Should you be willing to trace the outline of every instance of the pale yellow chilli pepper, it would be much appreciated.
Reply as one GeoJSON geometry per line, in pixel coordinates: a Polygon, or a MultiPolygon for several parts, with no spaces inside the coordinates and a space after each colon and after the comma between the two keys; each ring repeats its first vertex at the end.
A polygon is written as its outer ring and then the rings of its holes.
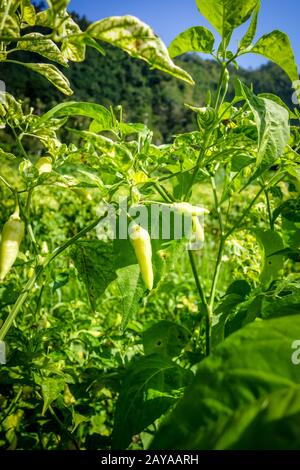
{"type": "Polygon", "coordinates": [[[18,255],[20,245],[24,236],[25,230],[25,226],[24,222],[20,218],[17,210],[4,225],[2,232],[1,238],[0,251],[0,281],[3,281],[9,272],[15,261],[18,255]]]}
{"type": "Polygon", "coordinates": [[[199,220],[197,216],[192,216],[192,234],[195,241],[200,242],[204,242],[205,237],[204,234],[204,230],[202,225],[199,220]]]}
{"type": "Polygon", "coordinates": [[[40,175],[46,173],[51,173],[52,171],[52,159],[49,157],[42,157],[36,162],[35,166],[39,172],[40,175]]]}
{"type": "Polygon", "coordinates": [[[154,279],[152,263],[152,252],[151,241],[150,236],[147,230],[138,225],[134,223],[130,227],[129,234],[131,242],[135,251],[135,253],[140,269],[141,275],[147,289],[151,290],[153,287],[153,283],[154,279]]]}
{"type": "Polygon", "coordinates": [[[171,206],[176,212],[189,216],[197,216],[202,215],[209,212],[208,210],[202,207],[194,206],[189,203],[185,202],[181,202],[179,203],[175,203],[171,206]]]}

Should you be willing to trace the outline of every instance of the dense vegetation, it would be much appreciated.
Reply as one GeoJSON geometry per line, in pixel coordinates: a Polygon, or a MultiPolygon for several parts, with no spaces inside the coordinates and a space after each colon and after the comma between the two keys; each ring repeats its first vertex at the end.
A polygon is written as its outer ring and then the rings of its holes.
{"type": "Polygon", "coordinates": [[[197,26],[180,34],[167,49],[151,28],[132,16],[109,18],[79,27],[67,10],[68,0],[47,0],[48,7],[37,13],[30,0],[3,0],[0,4],[1,79],[7,83],[7,93],[0,92],[0,224],[0,448],[5,449],[108,449],[300,449],[299,421],[300,417],[300,142],[298,109],[290,109],[291,82],[298,80],[298,71],[288,37],[279,31],[270,32],[253,44],[260,4],[258,0],[195,0],[199,10],[220,34],[220,44],[209,29],[197,26]],[[275,62],[253,72],[236,71],[235,60],[250,51],[275,62]],[[248,20],[248,30],[234,51],[227,50],[233,30],[248,20]],[[210,61],[200,60],[198,53],[208,53],[210,61]]]}
{"type": "MultiPolygon", "coordinates": [[[[143,122],[154,130],[156,142],[171,141],[172,135],[193,130],[195,126],[194,116],[184,107],[185,103],[204,106],[208,90],[214,92],[217,88],[219,77],[218,65],[215,61],[202,59],[197,55],[192,53],[180,59],[176,62],[190,73],[196,81],[197,86],[193,87],[172,77],[157,71],[150,71],[146,64],[130,57],[121,50],[107,46],[105,56],[100,56],[98,52],[93,49],[89,49],[85,61],[81,63],[72,63],[65,73],[71,83],[74,94],[73,98],[80,101],[90,101],[107,106],[123,106],[125,120],[136,122],[143,122]]],[[[1,77],[6,83],[8,92],[12,93],[21,98],[28,98],[30,103],[36,110],[45,111],[61,101],[61,94],[33,72],[22,73],[22,68],[3,63],[1,71],[1,77]]],[[[236,72],[232,65],[230,69],[233,75],[237,74],[245,83],[252,84],[256,93],[270,92],[280,96],[288,106],[292,106],[291,97],[292,93],[291,84],[287,76],[276,64],[269,63],[256,70],[246,70],[240,69],[236,72]]],[[[89,25],[87,21],[72,14],[83,28],[89,25]]],[[[35,55],[28,53],[27,60],[31,62],[37,60],[35,55]]],[[[232,83],[229,90],[229,96],[233,97],[232,83]]]]}

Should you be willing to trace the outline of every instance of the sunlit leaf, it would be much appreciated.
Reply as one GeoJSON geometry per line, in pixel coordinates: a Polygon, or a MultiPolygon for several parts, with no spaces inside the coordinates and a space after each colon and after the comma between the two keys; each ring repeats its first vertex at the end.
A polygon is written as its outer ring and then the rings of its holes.
{"type": "Polygon", "coordinates": [[[200,27],[193,27],[185,31],[175,38],[170,45],[168,49],[171,57],[175,57],[184,54],[188,52],[196,52],[211,53],[213,49],[214,43],[214,36],[207,28],[199,26],[200,27]]]}
{"type": "Polygon", "coordinates": [[[153,67],[161,70],[189,83],[194,84],[193,80],[189,74],[174,64],[169,55],[167,48],[159,38],[155,34],[149,26],[132,16],[121,16],[119,17],[111,17],[92,24],[88,27],[87,32],[92,37],[109,43],[124,50],[129,54],[145,61],[153,67]]]}
{"type": "Polygon", "coordinates": [[[59,117],[70,116],[84,116],[92,119],[97,122],[99,132],[102,130],[109,130],[113,127],[112,116],[109,110],[103,106],[95,103],[70,101],[70,102],[61,103],[54,107],[42,116],[38,124],[40,125],[46,122],[51,119],[59,117]]]}
{"type": "Polygon", "coordinates": [[[23,36],[24,40],[19,41],[17,45],[18,49],[25,50],[37,53],[42,56],[50,60],[58,63],[63,65],[67,65],[67,61],[56,44],[52,40],[44,38],[42,34],[38,33],[31,33],[23,36]]]}
{"type": "Polygon", "coordinates": [[[33,26],[35,25],[36,15],[35,9],[33,3],[32,5],[31,0],[22,0],[21,3],[22,21],[29,25],[29,26],[33,26]]]}
{"type": "Polygon", "coordinates": [[[287,110],[277,103],[272,100],[265,98],[260,98],[253,93],[249,88],[242,84],[242,91],[254,115],[255,120],[258,132],[258,147],[256,161],[257,169],[249,181],[252,181],[260,175],[263,171],[271,166],[275,160],[281,156],[290,138],[289,117],[287,110]]]}
{"type": "Polygon", "coordinates": [[[18,64],[22,65],[38,73],[43,76],[57,88],[63,93],[67,95],[72,95],[73,93],[72,89],[70,88],[70,84],[68,80],[62,73],[58,68],[51,64],[33,63],[24,63],[18,62],[18,64]]]}
{"type": "Polygon", "coordinates": [[[248,20],[258,3],[258,0],[196,0],[197,5],[200,12],[216,29],[224,39],[236,28],[248,20]]]}
{"type": "Polygon", "coordinates": [[[258,16],[260,8],[260,1],[258,0],[258,3],[253,13],[249,27],[246,33],[243,37],[239,44],[239,50],[243,50],[247,49],[251,45],[256,33],[257,27],[258,16]]]}
{"type": "Polygon", "coordinates": [[[265,35],[251,48],[250,52],[253,53],[262,55],[270,60],[274,62],[282,68],[290,78],[292,82],[298,80],[299,78],[297,67],[295,60],[294,53],[292,49],[290,41],[287,35],[280,31],[277,30],[265,35]]]}

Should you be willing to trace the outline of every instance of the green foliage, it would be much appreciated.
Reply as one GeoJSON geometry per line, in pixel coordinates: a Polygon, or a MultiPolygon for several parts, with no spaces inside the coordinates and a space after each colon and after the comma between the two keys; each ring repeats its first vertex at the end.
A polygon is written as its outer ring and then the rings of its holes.
{"type": "Polygon", "coordinates": [[[124,50],[130,54],[145,60],[153,67],[164,71],[191,84],[195,83],[189,74],[174,64],[170,58],[167,49],[163,43],[146,24],[140,22],[137,18],[128,16],[104,19],[89,26],[86,31],[82,31],[79,26],[66,11],[69,1],[48,1],[49,8],[41,11],[36,15],[35,7],[28,0],[20,5],[21,15],[19,15],[19,2],[4,2],[0,10],[0,39],[2,38],[1,60],[25,66],[45,77],[63,93],[67,95],[73,94],[67,79],[53,64],[40,63],[36,64],[10,59],[10,54],[19,51],[31,51],[62,65],[67,65],[69,61],[82,62],[85,58],[86,46],[91,46],[102,54],[103,50],[96,40],[105,41],[124,50]],[[28,27],[40,26],[51,29],[51,33],[32,32],[21,36],[20,31],[28,27]],[[15,47],[11,48],[11,42],[16,42],[15,47]]]}
{"type": "Polygon", "coordinates": [[[93,38],[107,42],[123,49],[131,55],[146,61],[153,67],[169,73],[177,78],[184,80],[191,84],[194,84],[193,79],[185,72],[178,67],[170,60],[166,47],[162,42],[147,25],[143,23],[136,18],[131,16],[125,16],[123,17],[111,17],[90,25],[87,30],[87,34],[91,35],[93,38]]]}
{"type": "Polygon", "coordinates": [[[210,53],[213,51],[214,41],[214,36],[207,28],[203,27],[193,27],[180,34],[178,37],[173,40],[169,47],[169,52],[171,57],[175,57],[189,52],[199,52],[210,53]]]}
{"type": "Polygon", "coordinates": [[[299,381],[299,373],[291,359],[293,351],[291,347],[294,340],[300,333],[300,321],[298,317],[292,316],[273,320],[255,322],[229,338],[216,350],[212,357],[203,361],[199,368],[195,381],[186,391],[185,395],[165,425],[161,428],[152,445],[153,449],[245,449],[283,449],[299,448],[297,425],[299,417],[299,408],[287,404],[296,402],[292,399],[298,397],[299,381]],[[280,426],[291,431],[289,442],[285,439],[285,433],[280,426]],[[274,431],[275,442],[267,431],[274,431]]]}
{"type": "Polygon", "coordinates": [[[246,33],[242,39],[239,44],[239,51],[241,51],[249,48],[251,45],[256,33],[257,28],[258,16],[260,8],[260,1],[258,1],[257,4],[256,8],[255,8],[250,22],[249,27],[246,33]]]}
{"type": "Polygon", "coordinates": [[[168,356],[172,358],[179,355],[181,351],[188,341],[190,334],[186,328],[166,320],[157,323],[143,332],[142,338],[144,351],[146,355],[153,354],[160,354],[168,356]]]}
{"type": "Polygon", "coordinates": [[[258,149],[256,161],[257,170],[252,178],[255,179],[266,169],[272,165],[282,153],[290,138],[289,121],[289,117],[288,112],[284,108],[273,101],[266,98],[259,98],[252,93],[249,89],[244,86],[242,88],[244,96],[248,101],[254,116],[258,132],[258,149]]]}
{"type": "Polygon", "coordinates": [[[122,389],[116,406],[115,423],[115,427],[113,433],[113,448],[120,449],[127,447],[133,435],[140,432],[151,424],[171,407],[181,395],[183,387],[187,386],[193,377],[193,375],[190,371],[178,366],[176,363],[161,355],[151,354],[133,362],[127,372],[125,379],[122,383],[122,389]]]}
{"type": "Polygon", "coordinates": [[[72,256],[80,277],[84,282],[87,289],[88,295],[92,308],[95,309],[97,300],[102,295],[109,284],[117,277],[113,267],[113,251],[111,245],[100,241],[84,242],[82,241],[77,243],[73,251],[72,256]]]}
{"type": "MultiPolygon", "coordinates": [[[[25,236],[0,287],[0,340],[5,342],[7,357],[1,359],[0,394],[0,447],[6,449],[149,449],[294,449],[299,448],[299,392],[300,224],[299,220],[300,162],[299,110],[290,108],[290,79],[296,78],[296,70],[290,45],[284,33],[270,33],[253,46],[260,2],[235,0],[197,1],[199,9],[222,36],[219,46],[209,30],[196,26],[179,35],[168,49],[146,24],[131,16],[107,18],[92,24],[67,12],[68,0],[49,0],[47,9],[38,10],[27,0],[1,3],[0,13],[1,70],[9,88],[0,97],[0,125],[1,129],[0,214],[1,228],[13,213],[19,215],[25,227],[25,236]],[[260,53],[276,62],[251,73],[236,69],[238,56],[253,51],[260,53]],[[249,19],[249,27],[235,52],[227,49],[233,30],[249,19]],[[142,226],[148,243],[136,246],[128,238],[131,224],[142,226]],[[208,52],[213,60],[203,61],[194,52],[208,52]],[[60,92],[69,95],[75,90],[73,101],[62,101],[60,92]],[[142,261],[146,258],[149,276],[146,284],[142,261]],[[170,56],[193,52],[181,57],[175,65],[170,56]],[[276,86],[287,92],[276,96],[276,86]],[[62,73],[61,67],[77,61],[62,73]],[[28,70],[20,77],[20,65],[28,70]]],[[[1,251],[1,262],[10,259],[15,233],[1,251]]]]}
{"type": "Polygon", "coordinates": [[[263,262],[261,270],[260,278],[262,285],[268,287],[275,280],[277,280],[281,270],[283,269],[283,256],[280,254],[274,254],[280,252],[284,247],[282,239],[280,235],[272,230],[264,231],[259,230],[255,230],[255,235],[261,247],[263,254],[263,262]]]}
{"type": "Polygon", "coordinates": [[[22,65],[31,70],[38,73],[43,76],[63,93],[67,95],[72,95],[73,93],[72,89],[70,88],[70,84],[67,78],[62,74],[58,68],[51,64],[33,63],[23,63],[22,65]]]}
{"type": "Polygon", "coordinates": [[[253,53],[259,54],[271,60],[280,66],[287,74],[292,82],[298,79],[298,73],[293,51],[289,40],[288,36],[280,31],[276,30],[259,39],[259,41],[249,50],[253,53]]]}
{"type": "Polygon", "coordinates": [[[206,1],[204,0],[196,0],[196,3],[200,12],[215,28],[219,32],[223,39],[227,40],[235,28],[246,22],[258,4],[258,0],[245,0],[243,3],[238,0],[219,0],[215,1],[211,0],[206,1]]]}

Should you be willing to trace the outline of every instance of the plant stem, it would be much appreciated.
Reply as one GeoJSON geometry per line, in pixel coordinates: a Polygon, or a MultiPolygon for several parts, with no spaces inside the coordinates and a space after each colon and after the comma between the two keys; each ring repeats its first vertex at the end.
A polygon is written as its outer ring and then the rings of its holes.
{"type": "Polygon", "coordinates": [[[264,192],[265,188],[266,187],[264,187],[260,189],[260,190],[256,195],[248,206],[245,210],[241,216],[231,229],[224,235],[225,239],[229,238],[232,234],[241,224],[244,219],[248,214],[255,203],[262,193],[264,192]]]}
{"type": "Polygon", "coordinates": [[[3,176],[0,175],[0,179],[7,187],[14,195],[14,197],[16,192],[13,188],[6,180],[3,176]]]}
{"type": "Polygon", "coordinates": [[[60,427],[63,433],[72,441],[76,448],[76,450],[80,450],[80,448],[76,440],[72,434],[67,428],[64,424],[58,417],[53,408],[50,404],[48,408],[51,414],[54,418],[60,427]]]}
{"type": "Polygon", "coordinates": [[[24,158],[29,160],[27,153],[24,148],[22,143],[13,126],[11,124],[10,127],[16,140],[16,142],[18,146],[20,151],[23,155],[24,158]]]}
{"type": "Polygon", "coordinates": [[[216,187],[215,178],[211,176],[211,185],[213,193],[214,199],[215,208],[217,212],[220,231],[221,235],[218,252],[214,273],[212,283],[210,294],[210,298],[209,305],[211,311],[213,311],[214,304],[217,285],[219,277],[221,267],[223,251],[225,246],[224,227],[218,196],[216,187]]]}
{"type": "Polygon", "coordinates": [[[221,210],[218,197],[216,185],[215,180],[216,179],[212,176],[210,180],[213,193],[215,208],[217,212],[218,218],[221,234],[223,237],[224,233],[224,227],[222,217],[221,210]]]}
{"type": "Polygon", "coordinates": [[[205,313],[206,327],[206,355],[207,357],[210,353],[210,348],[211,326],[211,312],[206,300],[206,298],[199,278],[195,261],[193,254],[193,253],[190,249],[188,252],[191,266],[194,277],[195,283],[201,300],[204,308],[205,313]]]}
{"type": "Polygon", "coordinates": [[[285,174],[284,171],[283,173],[278,175],[274,175],[267,183],[263,184],[261,188],[257,194],[246,209],[245,210],[241,216],[231,229],[224,235],[225,239],[227,239],[241,224],[241,223],[248,214],[255,203],[262,193],[268,189],[271,185],[272,183],[276,182],[277,184],[284,178],[285,174]]]}
{"type": "Polygon", "coordinates": [[[269,220],[270,228],[273,232],[274,228],[274,221],[272,216],[272,212],[270,202],[269,193],[267,189],[264,189],[264,191],[266,198],[267,208],[269,220]]]}
{"type": "Polygon", "coordinates": [[[14,398],[6,411],[6,413],[2,418],[1,416],[0,427],[2,424],[5,420],[14,410],[21,396],[23,391],[23,387],[21,387],[18,392],[15,398],[14,398]]]}
{"type": "Polygon", "coordinates": [[[32,289],[35,283],[41,274],[44,270],[55,258],[87,233],[97,226],[107,215],[107,212],[87,227],[82,230],[51,253],[41,264],[37,266],[32,277],[27,282],[23,291],[18,298],[7,318],[3,324],[0,330],[0,340],[3,341],[5,337],[13,323],[16,317],[22,306],[26,300],[32,289]]]}
{"type": "Polygon", "coordinates": [[[32,241],[35,253],[36,254],[38,254],[38,247],[31,223],[30,222],[30,214],[29,214],[32,197],[33,192],[33,188],[30,188],[28,191],[26,204],[25,211],[25,218],[26,222],[27,230],[32,241]]]}
{"type": "Polygon", "coordinates": [[[187,200],[191,194],[193,185],[196,177],[199,170],[199,166],[201,162],[201,161],[204,157],[207,150],[210,138],[213,131],[213,129],[211,129],[206,132],[201,150],[200,150],[193,173],[191,177],[190,184],[188,189],[186,192],[185,196],[185,200],[187,200]]]}
{"type": "Polygon", "coordinates": [[[15,319],[23,304],[27,298],[36,281],[43,270],[45,268],[41,265],[36,268],[34,273],[32,277],[28,281],[25,286],[24,290],[19,296],[10,313],[0,329],[0,340],[3,341],[5,337],[12,325],[15,319]]]}
{"type": "Polygon", "coordinates": [[[219,80],[216,94],[215,99],[214,105],[215,109],[218,109],[219,105],[219,102],[222,88],[224,76],[226,68],[226,64],[223,63],[222,65],[221,74],[219,80]]]}
{"type": "Polygon", "coordinates": [[[225,240],[224,236],[221,236],[221,238],[218,251],[217,259],[214,272],[212,284],[210,294],[210,299],[209,306],[212,311],[213,309],[215,300],[216,290],[220,272],[222,261],[222,257],[225,245],[225,240]]]}
{"type": "Polygon", "coordinates": [[[155,187],[156,186],[158,191],[162,191],[160,193],[165,200],[167,198],[170,202],[174,202],[175,201],[173,196],[171,195],[167,189],[158,183],[155,183],[155,187]],[[164,197],[162,193],[166,194],[165,195],[165,197],[164,197]]]}

